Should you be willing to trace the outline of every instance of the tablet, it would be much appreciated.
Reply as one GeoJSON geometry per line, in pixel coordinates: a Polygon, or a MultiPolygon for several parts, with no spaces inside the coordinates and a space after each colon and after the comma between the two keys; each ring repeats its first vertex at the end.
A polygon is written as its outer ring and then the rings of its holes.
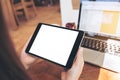
{"type": "Polygon", "coordinates": [[[31,54],[44,59],[54,63],[62,66],[66,68],[66,69],[71,68],[72,65],[74,60],[79,47],[83,38],[84,32],[79,30],[70,29],[63,27],[47,24],[43,23],[39,23],[29,43],[26,49],[26,53],[31,54]]]}

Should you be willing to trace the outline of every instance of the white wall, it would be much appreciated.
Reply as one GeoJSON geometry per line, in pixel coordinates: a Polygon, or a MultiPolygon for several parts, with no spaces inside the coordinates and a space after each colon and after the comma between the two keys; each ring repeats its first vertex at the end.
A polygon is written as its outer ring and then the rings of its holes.
{"type": "MultiPolygon", "coordinates": [[[[61,16],[62,20],[61,18],[62,22],[62,26],[66,26],[64,25],[68,22],[75,22],[76,26],[78,22],[78,20],[79,9],[77,10],[75,9],[74,11],[72,5],[72,0],[60,0],[61,16]]],[[[80,4],[79,2],[78,4],[80,4]]]]}

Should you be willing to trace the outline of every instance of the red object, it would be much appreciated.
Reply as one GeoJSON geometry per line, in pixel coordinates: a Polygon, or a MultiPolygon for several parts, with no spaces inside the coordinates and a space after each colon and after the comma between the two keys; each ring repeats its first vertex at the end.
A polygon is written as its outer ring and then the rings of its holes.
{"type": "Polygon", "coordinates": [[[68,23],[67,22],[66,27],[71,29],[75,29],[75,23],[68,23]]]}

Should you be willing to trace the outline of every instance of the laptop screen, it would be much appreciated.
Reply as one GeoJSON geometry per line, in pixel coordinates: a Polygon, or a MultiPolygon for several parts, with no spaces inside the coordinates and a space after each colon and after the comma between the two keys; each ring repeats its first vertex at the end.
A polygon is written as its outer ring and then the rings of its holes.
{"type": "Polygon", "coordinates": [[[93,1],[82,1],[80,8],[79,16],[78,25],[79,30],[82,30],[88,32],[88,34],[93,35],[99,35],[113,37],[120,39],[120,2],[109,2],[93,1]]]}

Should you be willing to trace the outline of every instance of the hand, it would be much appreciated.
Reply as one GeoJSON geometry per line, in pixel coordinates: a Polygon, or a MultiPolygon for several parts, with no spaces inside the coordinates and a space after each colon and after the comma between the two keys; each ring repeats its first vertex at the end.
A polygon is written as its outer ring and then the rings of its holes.
{"type": "Polygon", "coordinates": [[[38,58],[37,57],[27,54],[25,51],[26,48],[30,39],[29,39],[25,45],[21,53],[21,54],[20,58],[25,68],[28,69],[32,63],[33,64],[38,58]]]}
{"type": "Polygon", "coordinates": [[[76,59],[73,65],[72,64],[72,68],[66,72],[62,72],[61,75],[61,80],[78,80],[80,75],[81,75],[82,70],[84,65],[83,54],[83,49],[81,48],[79,48],[77,54],[76,59]]]}

